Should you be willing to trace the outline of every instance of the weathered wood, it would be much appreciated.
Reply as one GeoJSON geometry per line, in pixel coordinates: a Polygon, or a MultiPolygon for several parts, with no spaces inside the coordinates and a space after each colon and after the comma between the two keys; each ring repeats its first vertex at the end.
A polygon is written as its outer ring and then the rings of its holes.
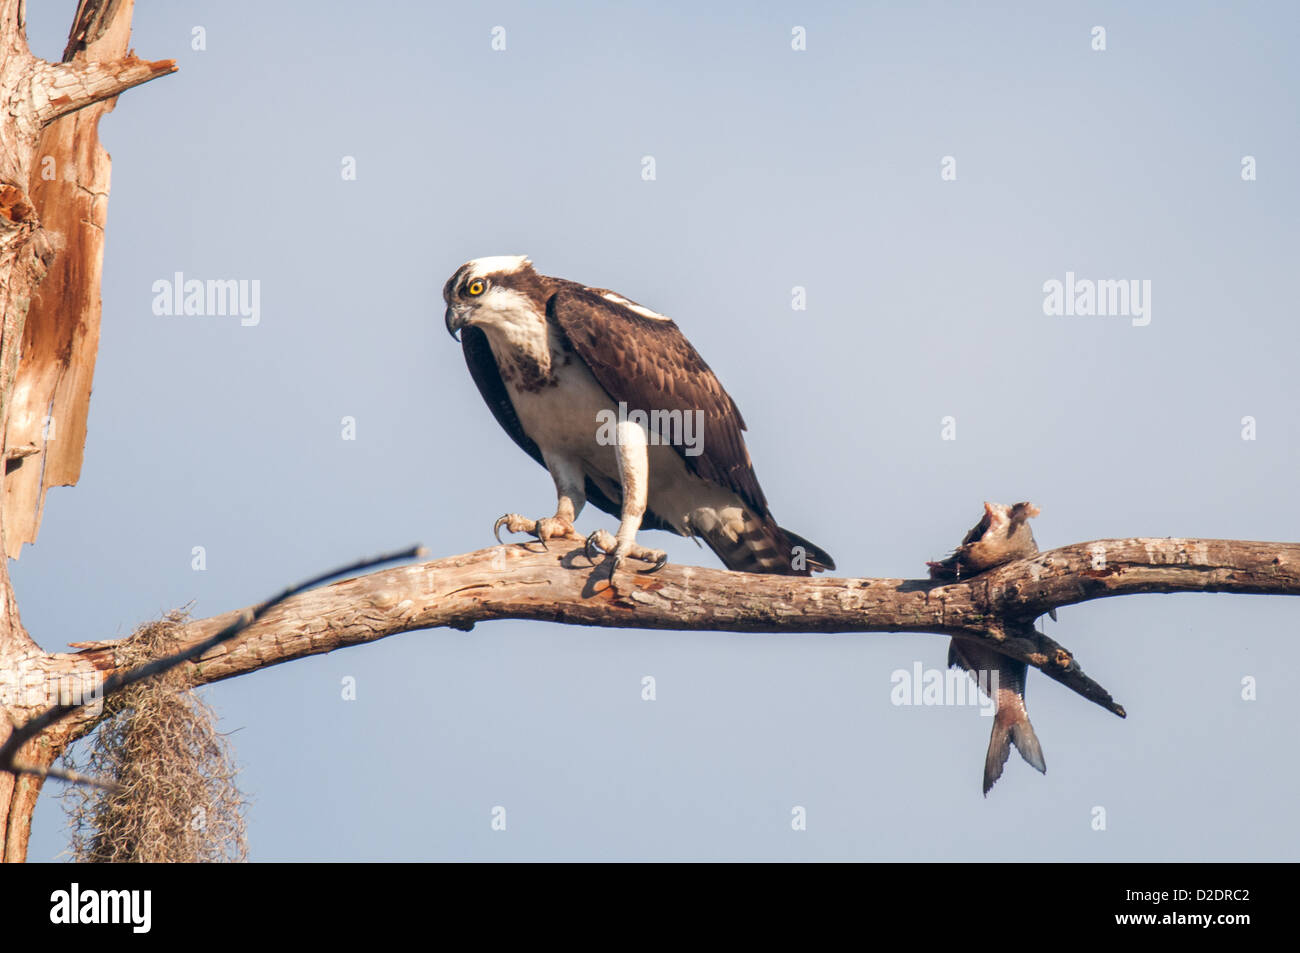
{"type": "MultiPolygon", "coordinates": [[[[99,288],[108,182],[108,159],[96,140],[96,121],[119,92],[176,69],[173,61],[143,62],[127,52],[133,0],[81,0],[66,63],[48,63],[32,55],[25,40],[22,0],[0,0],[0,433],[4,434],[3,504],[0,508],[0,549],[15,557],[23,541],[35,539],[45,487],[77,480],[99,324],[99,288]],[[55,429],[45,427],[53,400],[55,429]]],[[[44,654],[23,630],[4,558],[0,563],[0,743],[9,735],[11,719],[21,722],[48,706],[50,693],[68,673],[86,669],[87,662],[68,665],[65,658],[44,654]]],[[[0,860],[24,859],[32,813],[41,784],[40,775],[0,772],[0,860]]],[[[88,712],[23,746],[21,761],[48,769],[73,732],[94,720],[88,712]]]]}
{"type": "MultiPolygon", "coordinates": [[[[137,659],[132,666],[121,665],[115,655],[104,667],[110,670],[101,684],[97,678],[78,678],[79,683],[90,688],[89,699],[84,691],[75,698],[64,698],[61,691],[56,702],[53,697],[38,715],[23,722],[0,745],[0,771],[12,770],[44,776],[56,776],[43,765],[26,762],[18,755],[23,745],[67,720],[84,714],[88,704],[99,706],[107,698],[138,683],[170,673],[185,663],[202,657],[211,649],[228,641],[262,617],[274,607],[300,593],[328,581],[397,561],[405,561],[427,554],[418,546],[356,562],[294,585],[256,606],[236,615],[232,621],[207,639],[188,644],[183,649],[156,654],[156,646],[151,647],[144,662],[139,661],[139,632],[126,640],[111,643],[112,648],[137,659]]],[[[176,623],[168,620],[167,646],[172,647],[171,629],[176,623]]],[[[185,674],[181,673],[178,684],[185,686],[185,674]]],[[[110,643],[98,643],[95,647],[108,647],[110,643]]]]}
{"type": "MultiPolygon", "coordinates": [[[[20,357],[5,432],[9,468],[3,489],[5,548],[9,558],[18,558],[23,544],[36,541],[46,492],[50,486],[73,485],[79,480],[102,309],[100,290],[111,161],[98,139],[98,122],[116,104],[112,98],[94,102],[45,125],[30,173],[29,192],[36,216],[58,252],[32,299],[23,332],[20,357]]],[[[171,60],[146,65],[127,57],[132,3],[128,1],[106,20],[102,4],[86,3],[79,12],[95,21],[73,32],[82,34],[82,41],[68,46],[74,62],[46,68],[81,70],[78,76],[153,77],[176,69],[171,60]]]]}
{"type": "MultiPolygon", "coordinates": [[[[445,627],[464,629],[491,619],[528,619],[600,626],[748,632],[919,632],[971,636],[1031,665],[1080,694],[1122,715],[1124,710],[1082,672],[1070,652],[1033,628],[1033,620],[1051,609],[1099,598],[1145,592],[1223,592],[1300,595],[1300,544],[1217,540],[1136,538],[1083,543],[1048,551],[957,583],[939,584],[927,580],[812,578],[755,575],[671,564],[652,576],[621,572],[613,589],[580,551],[533,552],[521,545],[498,547],[361,577],[309,592],[279,606],[235,639],[192,663],[194,684],[212,682],[287,661],[422,628],[445,627]]],[[[185,644],[204,640],[238,615],[229,613],[191,623],[185,629],[185,644]]],[[[98,660],[106,650],[101,647],[76,655],[98,660]]]]}
{"type": "Polygon", "coordinates": [[[85,49],[92,56],[84,59],[80,53],[73,62],[56,64],[39,61],[32,75],[32,96],[35,119],[43,125],[93,104],[113,98],[129,89],[176,70],[174,60],[144,61],[125,51],[110,59],[96,60],[92,55],[97,51],[102,54],[114,31],[110,30],[99,40],[85,49]]]}

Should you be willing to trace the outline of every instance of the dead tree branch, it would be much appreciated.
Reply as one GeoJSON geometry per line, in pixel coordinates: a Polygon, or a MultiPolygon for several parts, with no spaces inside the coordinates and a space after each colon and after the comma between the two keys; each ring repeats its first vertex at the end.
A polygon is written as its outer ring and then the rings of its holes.
{"type": "Polygon", "coordinates": [[[98,102],[112,98],[129,89],[161,76],[175,72],[177,68],[174,60],[143,61],[129,54],[119,60],[103,63],[95,62],[43,63],[34,71],[33,94],[36,120],[43,126],[62,116],[98,102]]]}
{"type": "MultiPolygon", "coordinates": [[[[498,619],[528,619],[597,626],[744,632],[923,632],[978,638],[1004,654],[1024,661],[1092,701],[1122,716],[1124,709],[1082,671],[1072,653],[1032,627],[1034,619],[1051,609],[1101,598],[1137,593],[1206,592],[1300,595],[1300,544],[1221,540],[1136,538],[1103,540],[1057,548],[956,583],[940,584],[927,580],[806,578],[754,575],[672,564],[650,577],[621,572],[612,588],[601,572],[593,572],[581,551],[541,553],[519,545],[498,547],[358,577],[308,592],[275,607],[241,634],[203,653],[189,664],[193,684],[210,683],[283,662],[418,629],[446,627],[468,630],[477,622],[498,619]]],[[[235,612],[187,624],[180,638],[198,646],[241,616],[235,612]]],[[[110,648],[96,647],[74,656],[95,663],[110,648]]]]}
{"type": "Polygon", "coordinates": [[[274,597],[237,613],[217,632],[171,655],[128,669],[119,669],[108,676],[94,696],[74,703],[53,705],[14,729],[0,748],[0,770],[61,777],[65,780],[75,780],[64,774],[57,775],[47,767],[30,765],[17,756],[24,745],[45,731],[89,705],[94,705],[138,682],[164,673],[198,658],[239,634],[276,606],[298,594],[331,579],[376,567],[390,562],[414,558],[423,554],[422,548],[418,546],[360,561],[325,573],[289,587],[274,597]]]}

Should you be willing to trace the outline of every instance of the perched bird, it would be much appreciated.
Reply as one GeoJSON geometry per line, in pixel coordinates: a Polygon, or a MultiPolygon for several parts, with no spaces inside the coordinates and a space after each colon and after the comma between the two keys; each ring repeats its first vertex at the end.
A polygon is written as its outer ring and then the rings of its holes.
{"type": "Polygon", "coordinates": [[[703,539],[729,570],[794,575],[834,569],[833,559],[820,548],[776,524],[759,484],[741,433],[747,428],[735,403],[672,320],[611,291],[538,274],[525,256],[478,258],[458,268],[444,286],[446,328],[460,339],[470,374],[497,421],[523,450],[551,473],[558,497],[555,515],[534,520],[509,512],[493,528],[532,534],[542,542],[562,538],[583,539],[572,526],[586,501],[621,519],[616,537],[601,529],[585,539],[589,556],[595,548],[608,554],[611,574],[628,557],[651,563],[653,572],[666,563],[666,553],[638,546],[635,535],[642,526],[703,539]]]}
{"type": "MultiPolygon", "coordinates": [[[[1002,775],[1012,743],[1031,766],[1045,774],[1046,766],[1041,746],[1028,716],[1024,700],[1027,666],[1025,662],[1009,657],[975,640],[954,637],[949,646],[948,665],[960,667],[969,673],[981,690],[994,694],[995,712],[983,777],[983,792],[985,796],[1002,775]]],[[[1023,502],[1010,506],[986,502],[983,519],[968,532],[955,552],[945,560],[929,563],[931,578],[942,580],[954,580],[974,576],[1004,563],[1034,555],[1039,551],[1027,521],[1039,515],[1039,509],[1031,503],[1023,502]]]]}

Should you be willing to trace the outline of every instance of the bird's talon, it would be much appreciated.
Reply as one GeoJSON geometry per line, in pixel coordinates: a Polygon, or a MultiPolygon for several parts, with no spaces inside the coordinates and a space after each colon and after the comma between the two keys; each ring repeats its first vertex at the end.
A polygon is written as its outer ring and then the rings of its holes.
{"type": "Polygon", "coordinates": [[[667,552],[661,552],[656,560],[654,565],[648,569],[638,570],[639,574],[652,574],[657,572],[665,566],[668,560],[667,552]]]}
{"type": "Polygon", "coordinates": [[[525,533],[539,538],[545,545],[542,529],[542,521],[535,521],[521,516],[515,513],[508,513],[499,518],[495,523],[493,529],[494,537],[499,544],[503,543],[499,534],[503,526],[511,533],[525,533]]]}
{"type": "Polygon", "coordinates": [[[600,531],[598,529],[587,536],[584,545],[584,552],[589,562],[595,563],[595,558],[593,554],[593,549],[599,553],[603,553],[595,539],[600,531]]]}

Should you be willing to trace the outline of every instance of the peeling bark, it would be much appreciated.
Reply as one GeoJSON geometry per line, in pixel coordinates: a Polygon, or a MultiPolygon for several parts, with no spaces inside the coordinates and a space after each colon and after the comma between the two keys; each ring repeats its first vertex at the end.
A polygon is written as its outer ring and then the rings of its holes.
{"type": "MultiPolygon", "coordinates": [[[[35,540],[47,486],[74,483],[79,475],[100,318],[100,278],[110,163],[97,138],[97,121],[120,92],[176,69],[172,61],[142,62],[128,51],[133,0],[81,0],[64,64],[48,63],[31,55],[24,32],[22,0],[0,0],[0,407],[0,432],[4,433],[3,503],[0,507],[0,541],[7,556],[16,558],[23,543],[35,540]]],[[[92,666],[43,653],[23,629],[4,560],[0,560],[0,713],[0,742],[9,734],[11,721],[22,722],[46,707],[72,673],[98,678],[92,666]]],[[[0,772],[0,860],[23,860],[41,776],[0,772]]],[[[94,721],[88,711],[24,746],[20,756],[29,763],[48,768],[74,734],[94,721]]]]}
{"type": "MultiPolygon", "coordinates": [[[[115,100],[88,100],[80,109],[44,127],[29,180],[30,199],[45,232],[58,251],[32,301],[24,329],[17,378],[9,407],[6,431],[6,475],[3,498],[6,554],[17,559],[23,544],[36,541],[46,492],[50,486],[75,484],[79,480],[102,309],[100,287],[111,163],[97,136],[99,118],[114,108],[115,100]]],[[[94,39],[74,52],[76,59],[65,67],[85,73],[89,68],[121,71],[150,78],[175,69],[170,60],[148,65],[143,71],[123,58],[129,43],[130,3],[112,22],[94,21],[88,29],[94,39]]],[[[82,17],[98,15],[97,4],[83,4],[82,17]]],[[[72,35],[88,32],[85,26],[72,35]]]]}

